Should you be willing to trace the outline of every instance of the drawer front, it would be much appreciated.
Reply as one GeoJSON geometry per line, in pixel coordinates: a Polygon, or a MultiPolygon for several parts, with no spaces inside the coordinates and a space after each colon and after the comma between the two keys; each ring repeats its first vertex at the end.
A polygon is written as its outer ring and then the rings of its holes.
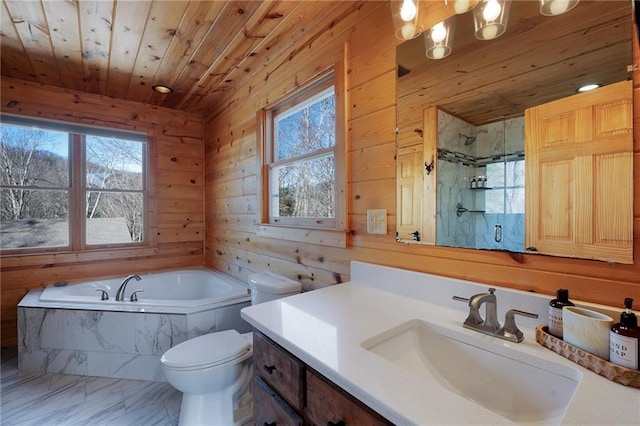
{"type": "Polygon", "coordinates": [[[253,424],[256,426],[299,426],[303,425],[303,419],[272,389],[259,377],[255,377],[253,383],[254,405],[254,415],[253,424]]]}
{"type": "Polygon", "coordinates": [[[254,332],[254,376],[259,376],[277,392],[286,401],[296,410],[300,410],[304,407],[305,397],[304,374],[304,364],[273,342],[258,332],[254,332]]]}
{"type": "Polygon", "coordinates": [[[307,393],[307,416],[310,424],[321,426],[348,426],[393,425],[388,421],[378,414],[338,387],[311,370],[307,369],[306,377],[307,393]]]}

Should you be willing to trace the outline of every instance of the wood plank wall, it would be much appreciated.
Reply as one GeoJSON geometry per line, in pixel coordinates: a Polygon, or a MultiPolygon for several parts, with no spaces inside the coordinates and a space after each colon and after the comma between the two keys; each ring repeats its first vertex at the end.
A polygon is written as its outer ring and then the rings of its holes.
{"type": "Polygon", "coordinates": [[[203,157],[203,119],[199,115],[100,96],[35,84],[3,77],[1,84],[1,108],[3,113],[19,114],[147,133],[149,145],[150,186],[155,189],[155,195],[151,200],[151,236],[154,241],[153,247],[141,250],[132,249],[104,251],[84,254],[69,253],[35,256],[3,257],[1,261],[0,284],[1,312],[1,346],[15,346],[17,342],[17,304],[29,289],[60,281],[72,282],[93,277],[124,276],[133,273],[142,273],[154,270],[203,265],[204,216],[203,211],[204,174],[203,157]]]}
{"type": "MultiPolygon", "coordinates": [[[[635,78],[635,158],[634,245],[637,261],[632,265],[612,265],[600,262],[532,255],[399,244],[395,242],[396,198],[395,129],[395,49],[397,42],[394,38],[388,2],[367,2],[321,33],[309,32],[306,40],[270,60],[268,65],[252,74],[205,123],[206,205],[205,262],[243,281],[250,272],[269,269],[302,281],[306,291],[349,280],[349,261],[357,260],[454,277],[551,295],[560,287],[570,288],[572,298],[611,305],[620,306],[624,297],[640,297],[640,83],[635,78]],[[255,230],[259,215],[255,210],[258,167],[255,112],[338,59],[344,42],[348,53],[350,110],[349,125],[349,247],[345,249],[327,247],[310,243],[304,244],[257,236],[255,230]],[[365,225],[366,209],[388,209],[388,235],[367,235],[365,225]]],[[[439,3],[431,2],[429,16],[433,24],[448,16],[439,3]]],[[[640,57],[636,44],[634,52],[635,62],[640,57]]]]}
{"type": "MultiPolygon", "coordinates": [[[[73,281],[98,276],[109,276],[167,268],[206,264],[244,281],[251,271],[273,270],[302,281],[307,290],[349,280],[351,259],[472,280],[552,295],[558,287],[569,287],[573,298],[619,306],[625,296],[640,298],[640,260],[629,266],[550,257],[399,244],[395,242],[396,198],[395,130],[395,41],[387,1],[332,3],[332,16],[320,14],[303,39],[272,49],[264,68],[252,71],[235,91],[221,99],[221,107],[207,117],[202,144],[202,118],[196,115],[2,78],[1,109],[6,112],[149,132],[158,171],[152,177],[157,187],[157,247],[133,257],[114,251],[78,258],[71,255],[1,259],[1,295],[2,346],[16,346],[16,305],[28,289],[62,280],[73,281]],[[346,48],[348,60],[349,124],[349,248],[343,249],[256,236],[255,227],[258,219],[257,202],[256,111],[333,64],[346,48]],[[366,209],[388,210],[388,235],[366,235],[366,209]]],[[[640,81],[634,77],[635,108],[634,241],[636,259],[640,258],[640,81]]],[[[433,24],[448,16],[438,3],[430,2],[429,18],[433,24]]],[[[636,43],[634,55],[636,63],[640,57],[636,43]]]]}

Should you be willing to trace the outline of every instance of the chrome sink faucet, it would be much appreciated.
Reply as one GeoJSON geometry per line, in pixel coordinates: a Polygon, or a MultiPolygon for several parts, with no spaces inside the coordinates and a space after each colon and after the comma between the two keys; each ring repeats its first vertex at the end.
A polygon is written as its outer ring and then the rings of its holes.
{"type": "Polygon", "coordinates": [[[489,293],[482,293],[474,295],[469,298],[465,298],[457,296],[453,296],[453,300],[467,302],[469,307],[469,314],[463,323],[463,327],[470,329],[489,335],[517,343],[521,342],[524,338],[522,331],[518,329],[515,320],[515,315],[526,316],[532,318],[538,318],[539,315],[515,309],[509,310],[505,316],[505,325],[501,326],[497,318],[497,299],[494,293],[495,288],[489,288],[489,293]],[[481,306],[485,304],[485,317],[483,318],[480,313],[481,306]]]}
{"type": "Polygon", "coordinates": [[[124,297],[126,287],[128,283],[131,279],[135,279],[136,281],[140,281],[141,277],[138,275],[133,274],[135,275],[130,275],[125,278],[117,290],[115,300],[118,301],[125,301],[125,295],[124,297]]]}

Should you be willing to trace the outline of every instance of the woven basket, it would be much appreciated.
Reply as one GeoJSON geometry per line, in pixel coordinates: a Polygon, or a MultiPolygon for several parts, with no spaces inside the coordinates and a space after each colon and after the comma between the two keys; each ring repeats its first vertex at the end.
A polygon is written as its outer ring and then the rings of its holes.
{"type": "Polygon", "coordinates": [[[626,386],[630,386],[640,388],[640,371],[627,368],[611,363],[607,361],[566,342],[561,339],[549,334],[547,326],[539,325],[536,329],[536,341],[545,347],[578,364],[608,379],[626,386]]]}

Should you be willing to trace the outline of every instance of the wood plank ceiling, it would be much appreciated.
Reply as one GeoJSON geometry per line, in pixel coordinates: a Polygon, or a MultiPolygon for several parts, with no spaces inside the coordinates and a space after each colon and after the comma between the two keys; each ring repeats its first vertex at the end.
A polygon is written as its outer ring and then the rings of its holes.
{"type": "Polygon", "coordinates": [[[313,40],[312,28],[319,33],[328,28],[313,28],[314,19],[330,14],[336,19],[324,25],[329,26],[360,7],[360,2],[253,0],[244,1],[106,0],[85,1],[47,0],[2,0],[0,29],[2,42],[1,71],[4,76],[124,99],[205,114],[214,109],[225,94],[229,93],[254,71],[268,63],[272,55],[291,46],[302,37],[313,40]],[[173,93],[164,96],[150,89],[158,83],[173,88],[173,93]]]}

